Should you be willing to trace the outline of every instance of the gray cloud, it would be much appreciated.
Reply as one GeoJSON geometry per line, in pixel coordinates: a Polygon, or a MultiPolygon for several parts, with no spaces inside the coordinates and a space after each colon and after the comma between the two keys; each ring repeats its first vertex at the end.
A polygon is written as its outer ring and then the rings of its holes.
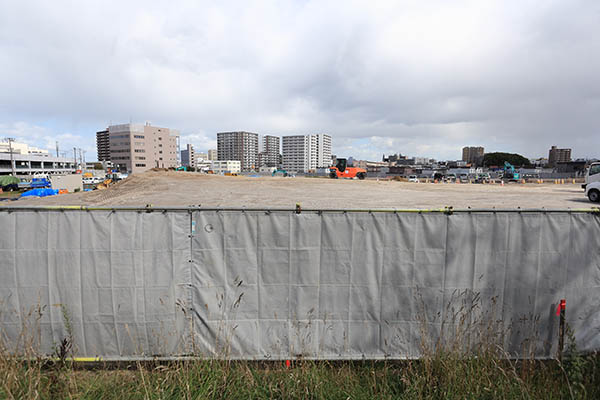
{"type": "Polygon", "coordinates": [[[159,4],[143,2],[5,2],[0,5],[0,137],[15,131],[30,141],[63,142],[65,148],[77,145],[94,151],[94,132],[112,122],[147,121],[181,130],[183,143],[190,141],[203,150],[213,145],[216,131],[238,129],[273,134],[328,132],[333,135],[335,153],[375,159],[390,152],[458,159],[462,145],[483,145],[489,150],[515,151],[530,156],[543,156],[552,144],[573,148],[575,156],[600,156],[598,126],[600,111],[600,4],[596,1],[515,1],[405,2],[305,1],[290,2],[264,1],[232,4],[194,1],[159,4]]]}

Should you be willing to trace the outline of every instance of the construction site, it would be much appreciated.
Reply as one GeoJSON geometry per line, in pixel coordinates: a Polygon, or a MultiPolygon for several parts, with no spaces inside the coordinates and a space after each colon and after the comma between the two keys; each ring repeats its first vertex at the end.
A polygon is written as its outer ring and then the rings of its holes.
{"type": "Polygon", "coordinates": [[[108,186],[105,190],[64,194],[40,198],[22,198],[11,205],[123,206],[184,207],[188,206],[249,208],[262,207],[289,208],[299,204],[306,209],[423,209],[449,207],[457,208],[498,209],[531,209],[535,208],[556,209],[572,209],[591,208],[595,205],[585,197],[580,181],[568,180],[553,180],[542,183],[536,181],[529,183],[435,183],[431,180],[422,179],[419,183],[387,179],[375,179],[357,180],[299,177],[291,178],[264,176],[228,176],[169,171],[150,171],[140,174],[135,174],[126,179],[108,186]]]}

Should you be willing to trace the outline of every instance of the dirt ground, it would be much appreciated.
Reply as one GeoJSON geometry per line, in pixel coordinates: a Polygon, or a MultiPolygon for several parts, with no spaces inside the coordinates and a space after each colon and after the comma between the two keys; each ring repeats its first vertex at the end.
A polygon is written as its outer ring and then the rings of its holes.
{"type": "Polygon", "coordinates": [[[588,209],[598,205],[589,202],[579,184],[519,184],[513,183],[504,185],[474,184],[413,183],[370,179],[364,180],[333,180],[326,178],[306,178],[219,176],[187,172],[163,172],[151,171],[133,176],[112,186],[107,190],[67,194],[43,198],[30,198],[1,204],[6,205],[34,205],[145,206],[149,204],[156,207],[166,206],[245,207],[258,207],[293,208],[299,202],[303,208],[364,209],[394,208],[399,209],[423,209],[450,206],[457,208],[584,208],[588,209]]]}

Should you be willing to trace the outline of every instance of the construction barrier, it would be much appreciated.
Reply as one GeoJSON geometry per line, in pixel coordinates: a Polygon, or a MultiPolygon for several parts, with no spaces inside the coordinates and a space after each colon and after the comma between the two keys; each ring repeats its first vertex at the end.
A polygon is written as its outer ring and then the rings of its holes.
{"type": "Polygon", "coordinates": [[[499,339],[507,354],[518,357],[526,344],[537,358],[555,357],[557,349],[558,320],[555,313],[561,299],[566,299],[566,319],[581,351],[600,351],[600,250],[596,242],[600,235],[600,216],[592,211],[556,210],[411,210],[403,211],[265,210],[16,208],[0,208],[0,327],[3,339],[14,352],[25,352],[24,346],[34,346],[40,353],[50,354],[65,337],[72,337],[77,356],[110,359],[193,356],[244,359],[287,359],[299,357],[322,359],[393,359],[420,357],[424,340],[435,341],[457,331],[460,321],[483,327],[484,320],[499,321],[499,339]],[[460,310],[467,311],[466,319],[455,319],[460,310]]]}

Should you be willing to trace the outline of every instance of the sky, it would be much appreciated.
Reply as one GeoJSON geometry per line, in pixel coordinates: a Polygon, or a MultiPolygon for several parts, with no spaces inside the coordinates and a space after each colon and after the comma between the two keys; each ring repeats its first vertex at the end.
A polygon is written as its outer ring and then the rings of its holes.
{"type": "Polygon", "coordinates": [[[600,0],[411,1],[254,1],[51,1],[0,0],[0,138],[9,137],[54,151],[57,140],[61,151],[84,148],[87,161],[96,159],[95,132],[111,124],[135,122],[179,129],[182,147],[191,142],[199,152],[216,147],[216,132],[240,130],[273,135],[330,133],[335,155],[380,161],[382,154],[397,153],[441,159],[460,159],[462,146],[484,146],[487,151],[517,152],[531,158],[547,157],[550,145],[573,148],[573,157],[600,157],[600,0]]]}

